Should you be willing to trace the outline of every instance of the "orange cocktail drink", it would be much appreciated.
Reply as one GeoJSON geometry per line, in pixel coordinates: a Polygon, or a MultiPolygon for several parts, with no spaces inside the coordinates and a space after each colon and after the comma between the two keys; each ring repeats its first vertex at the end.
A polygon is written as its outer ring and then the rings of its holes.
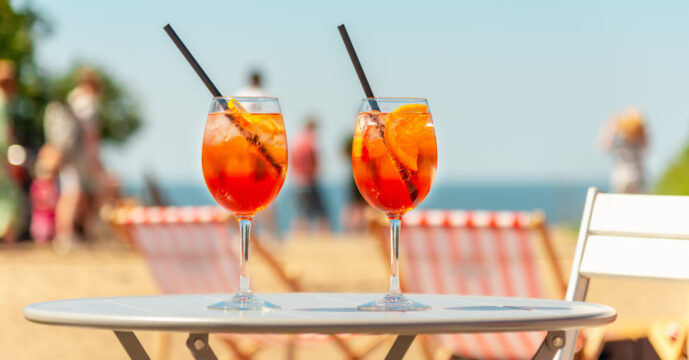
{"type": "Polygon", "coordinates": [[[375,111],[362,112],[358,116],[354,135],[352,157],[353,174],[357,185],[363,197],[374,207],[390,215],[402,215],[416,207],[427,195],[434,179],[437,165],[437,155],[435,133],[431,115],[426,105],[418,104],[400,105],[390,113],[375,111]]]}
{"type": "Polygon", "coordinates": [[[407,212],[415,208],[428,195],[435,176],[437,164],[437,155],[435,131],[427,100],[420,98],[368,98],[363,100],[355,129],[352,150],[352,159],[353,173],[358,189],[370,205],[384,212],[389,218],[391,234],[391,256],[390,279],[388,291],[383,298],[357,306],[359,310],[372,311],[404,311],[427,310],[429,306],[407,298],[402,294],[399,278],[399,237],[402,217],[407,212]]]}
{"type": "Polygon", "coordinates": [[[240,230],[240,269],[239,290],[232,298],[210,305],[209,309],[232,310],[265,310],[280,308],[252,294],[249,280],[248,259],[251,222],[255,214],[262,210],[274,200],[284,183],[287,169],[287,149],[285,129],[277,98],[263,97],[215,97],[212,102],[207,118],[202,147],[202,166],[204,178],[208,188],[215,200],[224,208],[236,214],[240,230]]]}
{"type": "Polygon", "coordinates": [[[274,200],[284,183],[287,167],[287,147],[282,115],[278,113],[263,114],[235,112],[229,111],[208,114],[206,128],[203,141],[202,158],[203,173],[208,188],[216,201],[223,207],[239,215],[252,215],[263,209],[274,200]],[[234,117],[238,124],[255,135],[258,142],[246,138],[235,125],[226,119],[228,114],[234,117]],[[261,148],[255,144],[260,142],[261,148]]]}

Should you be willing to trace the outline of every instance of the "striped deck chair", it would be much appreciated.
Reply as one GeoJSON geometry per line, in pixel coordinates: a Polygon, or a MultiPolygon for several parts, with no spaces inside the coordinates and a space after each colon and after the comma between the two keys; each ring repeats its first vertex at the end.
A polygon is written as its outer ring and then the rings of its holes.
{"type": "MultiPolygon", "coordinates": [[[[554,279],[556,296],[563,296],[566,285],[547,234],[544,217],[541,213],[492,211],[426,210],[414,210],[403,218],[400,241],[402,284],[404,292],[531,297],[545,297],[546,280],[537,267],[539,263],[537,242],[540,241],[554,279]]],[[[424,342],[428,348],[429,343],[441,344],[440,350],[462,358],[479,359],[530,359],[536,352],[546,333],[521,333],[435,335],[424,342]]],[[[389,248],[389,233],[387,221],[378,220],[373,225],[378,238],[389,248]]],[[[426,354],[431,357],[431,351],[427,349],[426,354]]]]}
{"type": "MultiPolygon", "coordinates": [[[[209,206],[193,207],[135,207],[129,206],[115,209],[112,214],[110,220],[134,247],[142,253],[148,262],[153,276],[161,291],[168,294],[199,293],[233,293],[238,289],[239,275],[239,256],[233,246],[233,235],[238,233],[237,225],[233,215],[218,207],[209,206]]],[[[287,274],[277,260],[257,241],[252,241],[251,248],[260,254],[274,273],[290,291],[301,291],[295,279],[287,274]]],[[[259,344],[286,345],[288,350],[288,357],[293,356],[295,336],[273,335],[246,335],[241,338],[251,338],[259,344]]],[[[339,336],[306,335],[297,337],[300,341],[317,342],[321,340],[333,340],[348,358],[357,358],[349,347],[339,336]]],[[[254,346],[248,350],[237,344],[235,336],[221,336],[239,359],[250,358],[260,347],[254,346]]]]}

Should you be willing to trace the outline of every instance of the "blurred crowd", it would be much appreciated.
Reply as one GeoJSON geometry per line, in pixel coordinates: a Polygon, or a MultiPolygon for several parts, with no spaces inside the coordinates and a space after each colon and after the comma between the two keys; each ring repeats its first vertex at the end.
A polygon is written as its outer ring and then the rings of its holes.
{"type": "Polygon", "coordinates": [[[0,169],[0,235],[7,244],[23,239],[31,239],[40,244],[53,243],[57,248],[68,249],[76,245],[94,222],[98,222],[98,211],[102,205],[118,196],[119,183],[115,177],[105,171],[100,156],[101,131],[99,115],[100,100],[103,89],[102,79],[96,70],[85,67],[76,72],[76,85],[64,99],[57,99],[48,103],[43,116],[44,142],[37,147],[31,144],[23,144],[17,138],[13,116],[18,86],[15,63],[0,59],[0,153],[4,155],[0,169]]]}
{"type": "MultiPolygon", "coordinates": [[[[7,243],[13,243],[21,239],[31,239],[40,244],[52,244],[57,248],[68,249],[78,244],[100,221],[99,212],[103,205],[111,203],[119,197],[120,184],[116,177],[106,171],[100,156],[102,130],[100,112],[104,84],[99,71],[84,66],[75,73],[75,85],[63,99],[56,99],[48,103],[42,116],[43,142],[39,144],[22,143],[16,133],[13,117],[18,88],[15,63],[8,60],[0,60],[0,154],[4,154],[0,171],[0,237],[7,243]]],[[[318,119],[309,115],[298,133],[291,137],[290,154],[290,167],[296,212],[291,225],[291,230],[328,232],[332,229],[327,210],[328,195],[324,194],[321,179],[321,150],[318,143],[318,119]]],[[[610,191],[625,193],[640,193],[646,190],[644,159],[648,144],[647,125],[644,114],[637,108],[628,108],[614,115],[603,126],[599,135],[599,146],[611,156],[610,191]]],[[[340,211],[340,222],[344,231],[363,231],[366,225],[366,205],[350,175],[348,181],[348,204],[340,211]]],[[[236,96],[270,96],[263,90],[261,73],[252,71],[247,86],[235,92],[236,96]]],[[[259,216],[259,224],[274,234],[278,232],[275,210],[271,206],[259,216]]],[[[343,156],[348,159],[351,155],[351,135],[343,143],[343,156]]]]}

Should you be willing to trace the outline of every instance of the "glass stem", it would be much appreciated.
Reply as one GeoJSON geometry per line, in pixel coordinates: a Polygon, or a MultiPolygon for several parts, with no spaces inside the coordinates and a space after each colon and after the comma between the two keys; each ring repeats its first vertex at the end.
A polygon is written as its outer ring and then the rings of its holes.
{"type": "Polygon", "coordinates": [[[399,276],[399,239],[401,223],[401,216],[389,216],[391,243],[390,249],[391,253],[391,258],[390,271],[391,275],[389,284],[388,295],[394,295],[401,294],[401,290],[399,276]]]}
{"type": "Polygon", "coordinates": [[[240,274],[239,293],[244,294],[252,293],[251,292],[249,277],[249,245],[252,216],[243,216],[238,218],[240,233],[241,244],[240,257],[240,274]]]}

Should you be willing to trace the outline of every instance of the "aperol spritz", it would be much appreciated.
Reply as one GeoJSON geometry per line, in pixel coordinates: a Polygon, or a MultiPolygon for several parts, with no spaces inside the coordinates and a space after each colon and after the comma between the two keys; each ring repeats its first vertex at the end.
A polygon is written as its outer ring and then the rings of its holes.
{"type": "Polygon", "coordinates": [[[427,305],[417,303],[407,298],[401,293],[399,279],[399,234],[402,216],[407,212],[415,208],[428,194],[434,179],[437,165],[437,151],[434,125],[426,98],[369,98],[363,99],[355,130],[352,149],[352,159],[353,173],[358,189],[370,205],[386,213],[391,224],[391,276],[388,293],[381,299],[359,306],[359,310],[398,311],[423,310],[428,309],[427,305]]]}
{"type": "Polygon", "coordinates": [[[217,97],[213,99],[207,119],[203,138],[202,159],[203,175],[208,188],[216,201],[224,208],[235,213],[239,221],[241,241],[240,276],[239,291],[230,299],[208,307],[214,309],[234,309],[238,310],[273,309],[278,307],[258,298],[252,294],[249,282],[248,261],[248,250],[251,221],[255,213],[262,210],[274,200],[283,185],[287,169],[287,149],[285,129],[277,98],[262,97],[217,97]]]}

